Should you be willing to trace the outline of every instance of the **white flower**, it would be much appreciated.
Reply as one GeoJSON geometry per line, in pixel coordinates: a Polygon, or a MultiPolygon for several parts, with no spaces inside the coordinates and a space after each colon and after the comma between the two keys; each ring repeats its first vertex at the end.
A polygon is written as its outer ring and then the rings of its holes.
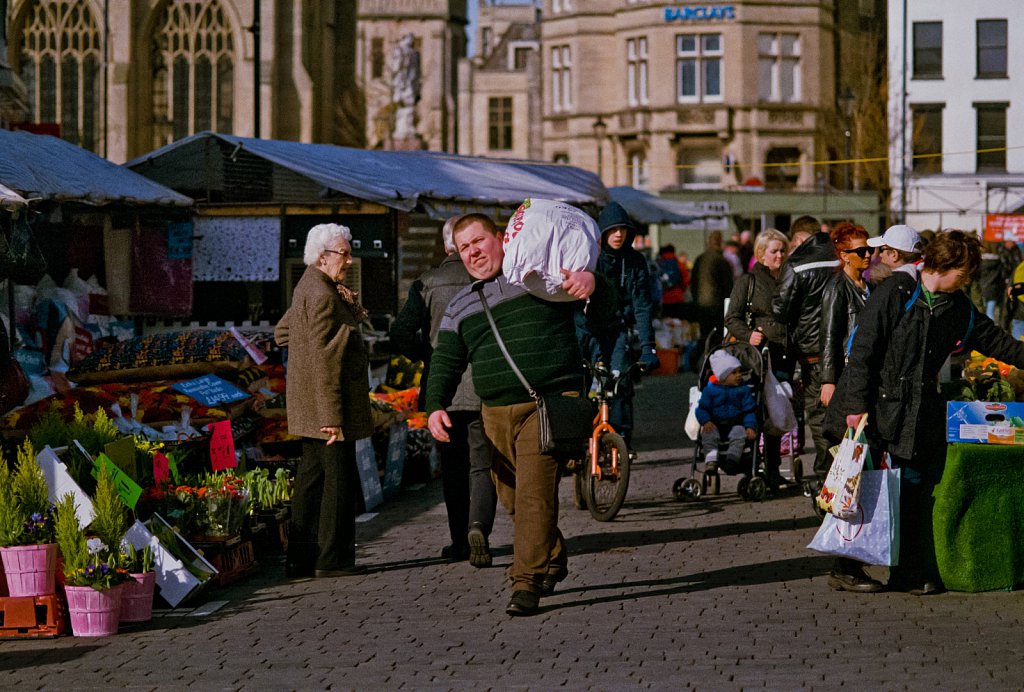
{"type": "Polygon", "coordinates": [[[88,551],[90,555],[97,555],[102,552],[107,550],[107,546],[98,538],[91,538],[87,542],[88,551]]]}

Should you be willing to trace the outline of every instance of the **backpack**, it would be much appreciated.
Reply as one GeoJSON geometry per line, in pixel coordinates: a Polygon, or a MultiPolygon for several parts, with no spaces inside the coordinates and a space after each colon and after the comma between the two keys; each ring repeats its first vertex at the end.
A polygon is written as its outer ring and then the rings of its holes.
{"type": "Polygon", "coordinates": [[[664,258],[658,260],[659,274],[663,291],[682,286],[682,273],[678,261],[674,258],[664,258]]]}

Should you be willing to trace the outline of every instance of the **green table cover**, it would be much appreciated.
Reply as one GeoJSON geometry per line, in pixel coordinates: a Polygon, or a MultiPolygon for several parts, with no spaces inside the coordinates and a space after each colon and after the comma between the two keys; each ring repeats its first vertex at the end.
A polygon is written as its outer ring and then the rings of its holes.
{"type": "Polygon", "coordinates": [[[1024,584],[1024,446],[1008,446],[977,444],[949,444],[943,478],[935,490],[934,533],[938,565],[943,583],[950,590],[973,592],[1012,588],[1024,584]]]}

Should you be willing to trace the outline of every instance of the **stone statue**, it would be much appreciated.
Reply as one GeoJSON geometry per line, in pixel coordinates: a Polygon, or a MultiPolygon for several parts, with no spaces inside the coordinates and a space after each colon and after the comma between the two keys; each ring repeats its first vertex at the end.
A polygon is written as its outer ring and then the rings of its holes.
{"type": "Polygon", "coordinates": [[[393,136],[397,141],[416,138],[415,107],[420,97],[420,56],[414,45],[414,36],[410,33],[405,33],[390,55],[389,67],[391,74],[391,87],[392,103],[395,107],[395,122],[393,136]]]}

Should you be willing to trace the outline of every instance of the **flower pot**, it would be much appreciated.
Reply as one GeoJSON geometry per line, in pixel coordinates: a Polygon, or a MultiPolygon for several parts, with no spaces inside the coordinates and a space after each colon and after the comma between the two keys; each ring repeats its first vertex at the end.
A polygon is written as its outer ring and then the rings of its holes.
{"type": "Polygon", "coordinates": [[[155,579],[155,571],[145,573],[131,573],[132,581],[124,583],[121,600],[120,622],[143,622],[151,620],[154,595],[155,579]]]}
{"type": "Polygon", "coordinates": [[[0,548],[1,555],[9,597],[38,596],[51,595],[55,593],[55,583],[57,552],[57,544],[43,544],[0,548]]]}
{"type": "Polygon", "coordinates": [[[73,636],[92,637],[109,636],[117,633],[119,623],[123,585],[118,585],[109,589],[98,591],[89,586],[66,586],[65,589],[73,636]]]}

